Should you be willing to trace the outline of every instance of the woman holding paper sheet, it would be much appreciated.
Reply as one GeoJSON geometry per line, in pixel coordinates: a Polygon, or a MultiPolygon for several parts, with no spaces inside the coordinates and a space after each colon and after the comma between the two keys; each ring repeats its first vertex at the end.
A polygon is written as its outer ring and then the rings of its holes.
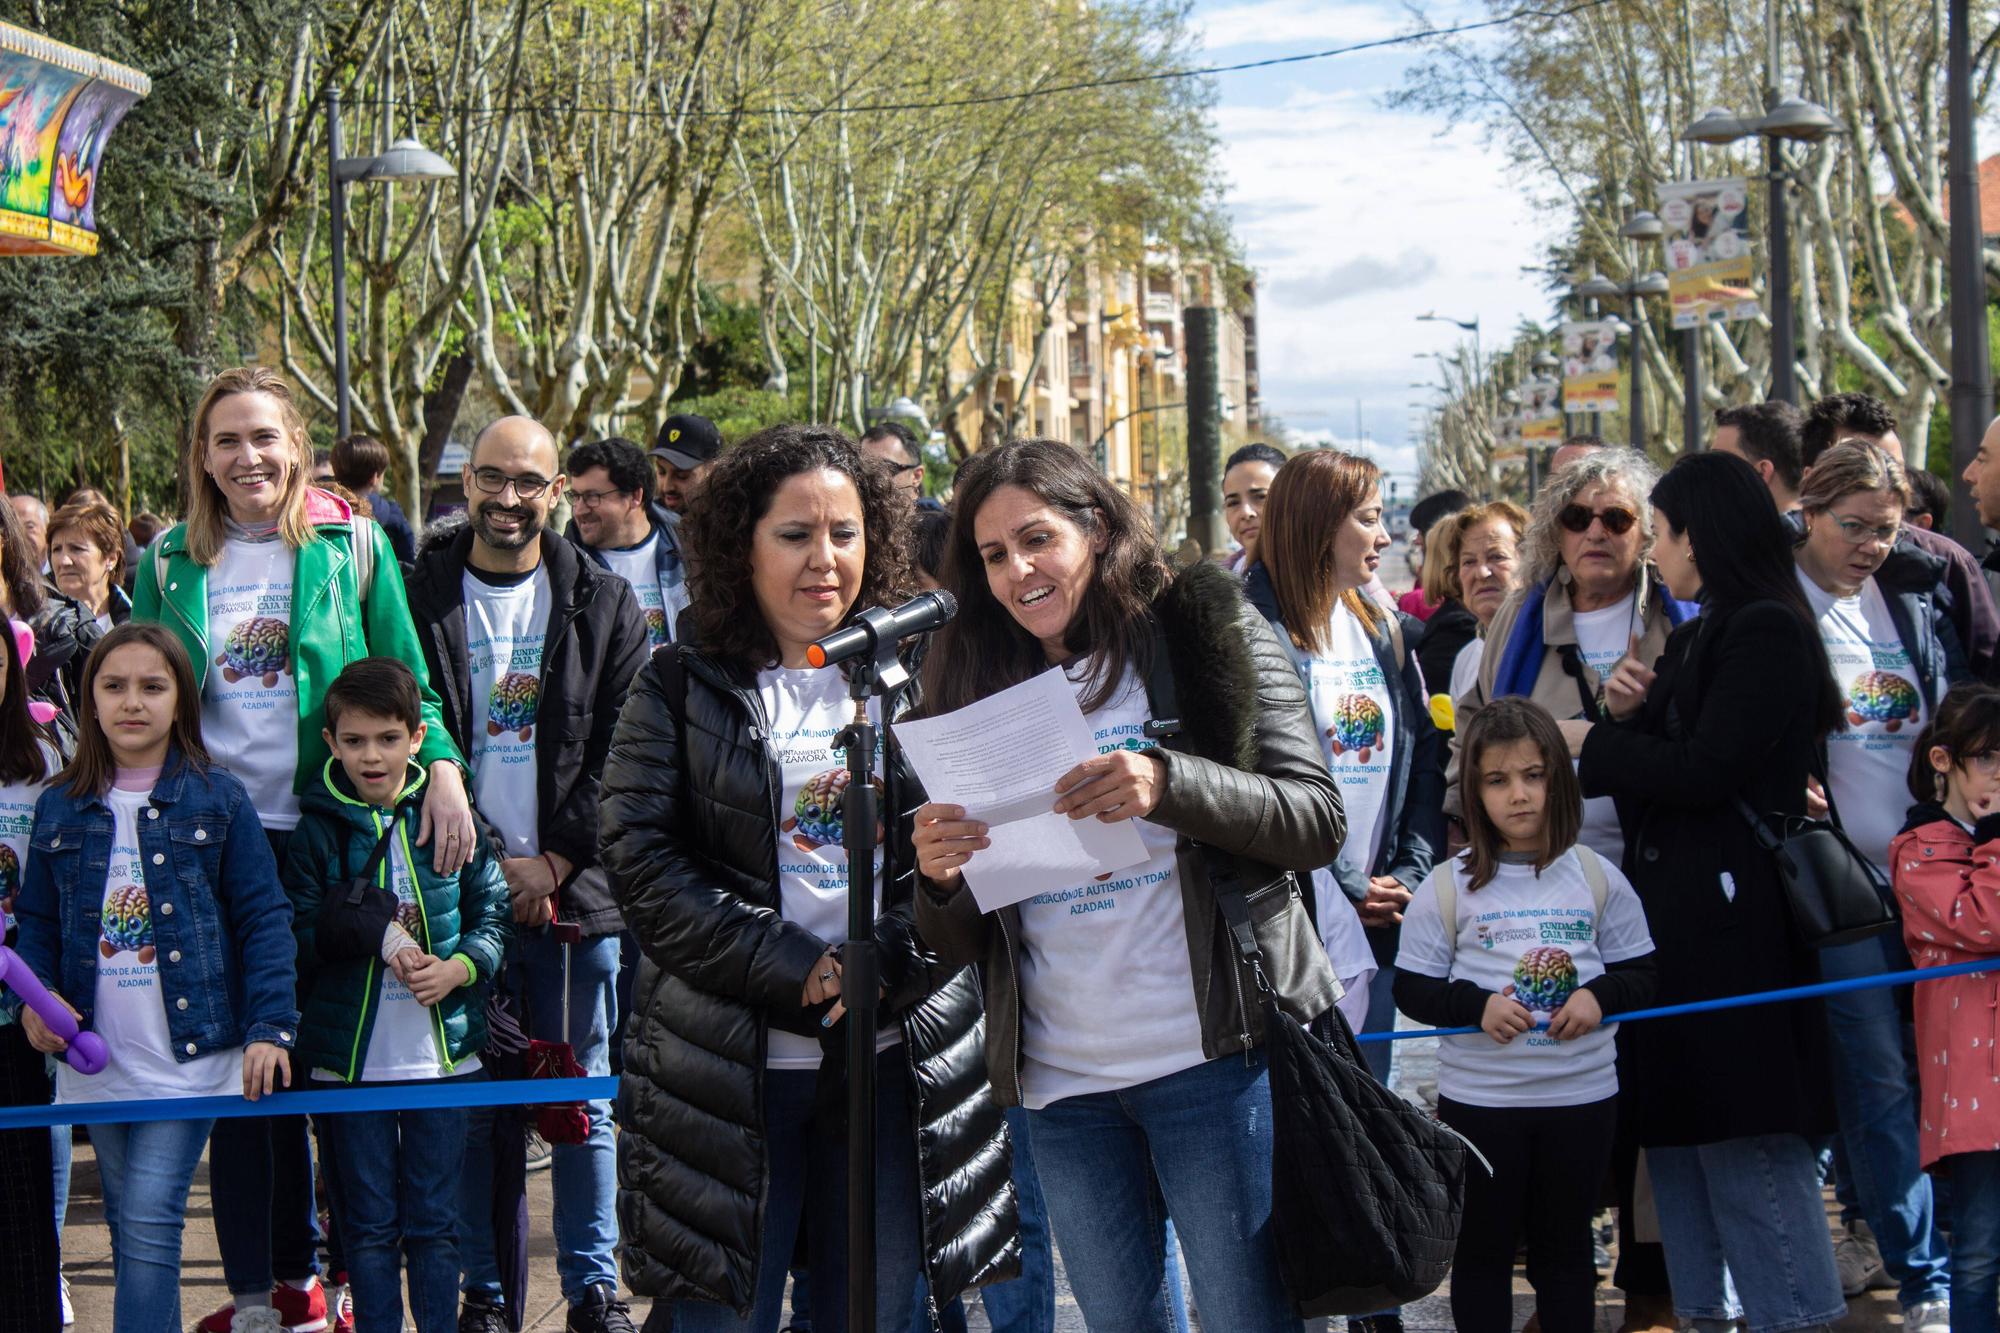
{"type": "MultiPolygon", "coordinates": [[[[637,1293],[672,1301],[679,1333],[774,1332],[796,1234],[806,1222],[815,1329],[843,1329],[846,1303],[846,1183],[840,942],[846,938],[847,870],[839,806],[847,775],[832,738],[853,716],[842,671],[807,667],[807,648],[861,611],[906,597],[908,505],[848,438],[825,426],[781,426],[750,437],[718,461],[688,522],[688,542],[702,551],[681,641],[640,670],[620,717],[602,779],[600,821],[604,866],[642,951],[622,1083],[619,1205],[626,1279],[637,1293]]],[[[876,848],[876,933],[884,985],[878,1052],[876,1285],[880,1330],[902,1330],[921,1270],[937,1304],[1005,1273],[1018,1254],[1002,1118],[976,1065],[980,996],[971,972],[933,968],[912,931],[909,842],[895,826],[876,848]]],[[[892,746],[886,755],[883,810],[907,809],[918,799],[892,746]]]]}
{"type": "Polygon", "coordinates": [[[1338,796],[1321,754],[1305,693],[1286,653],[1228,573],[1206,562],[1172,573],[1142,513],[1074,449],[1052,440],[1023,440],[975,456],[961,472],[944,582],[960,599],[959,617],[942,631],[926,665],[926,711],[947,713],[1059,666],[1068,675],[1100,749],[1049,792],[1052,809],[1075,819],[1136,820],[1148,862],[982,915],[961,874],[988,842],[960,808],[931,803],[916,811],[912,836],[922,877],[916,910],[923,939],[950,963],[980,962],[988,996],[987,1063],[999,1101],[1026,1106],[1050,1221],[1083,1315],[1093,1330],[1167,1330],[1159,1199],[1182,1244],[1203,1324],[1240,1333],[1300,1330],[1270,1245],[1271,1113],[1257,982],[1230,941],[1210,871],[1222,867],[1243,887],[1265,974],[1287,1013],[1307,1021],[1332,1006],[1339,989],[1308,912],[1298,877],[1331,860],[1345,833],[1338,796]]]}

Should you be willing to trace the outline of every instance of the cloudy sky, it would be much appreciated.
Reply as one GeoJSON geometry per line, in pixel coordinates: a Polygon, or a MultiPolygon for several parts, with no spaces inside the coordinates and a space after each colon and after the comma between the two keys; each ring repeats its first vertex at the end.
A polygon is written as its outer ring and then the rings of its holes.
{"type": "MultiPolygon", "coordinates": [[[[1415,478],[1409,403],[1430,397],[1409,382],[1436,379],[1435,366],[1416,357],[1451,348],[1461,333],[1448,324],[1417,322],[1427,310],[1467,321],[1477,317],[1488,349],[1503,341],[1523,314],[1545,316],[1547,304],[1536,279],[1519,267],[1536,261],[1547,238],[1542,225],[1508,184],[1504,160],[1484,145],[1478,126],[1446,126],[1441,118],[1389,109],[1385,103],[1419,53],[1413,46],[1218,76],[1216,114],[1236,231],[1260,277],[1260,357],[1265,405],[1294,430],[1350,445],[1356,438],[1356,405],[1373,452],[1392,473],[1415,478]]],[[[1401,5],[1359,0],[1202,0],[1195,14],[1210,63],[1233,63],[1336,47],[1401,33],[1411,25],[1401,5]]],[[[1458,0],[1430,9],[1437,24],[1484,16],[1471,4],[1458,0]]]]}

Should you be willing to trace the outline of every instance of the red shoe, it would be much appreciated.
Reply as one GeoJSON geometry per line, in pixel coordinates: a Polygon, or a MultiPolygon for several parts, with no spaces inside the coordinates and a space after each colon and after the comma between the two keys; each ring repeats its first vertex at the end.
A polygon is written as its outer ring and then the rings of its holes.
{"type": "MultiPolygon", "coordinates": [[[[309,1288],[302,1290],[281,1281],[274,1290],[273,1302],[287,1333],[322,1333],[329,1328],[329,1313],[325,1286],[315,1278],[309,1288]]],[[[351,1324],[346,1333],[352,1333],[351,1324]]]]}
{"type": "Polygon", "coordinates": [[[234,1301],[201,1319],[194,1327],[194,1333],[230,1333],[235,1309],[234,1301]]]}
{"type": "Polygon", "coordinates": [[[354,1333],[352,1293],[346,1273],[334,1274],[331,1282],[327,1287],[327,1305],[330,1333],[354,1333]]]}

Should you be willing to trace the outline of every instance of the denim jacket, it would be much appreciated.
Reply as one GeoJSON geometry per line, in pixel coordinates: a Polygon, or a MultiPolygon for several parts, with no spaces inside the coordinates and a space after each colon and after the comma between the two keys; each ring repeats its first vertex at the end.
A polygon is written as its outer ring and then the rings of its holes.
{"type": "MultiPolygon", "coordinates": [[[[269,843],[241,781],[223,770],[194,768],[174,751],[136,822],[159,973],[174,1057],[181,1063],[256,1041],[291,1048],[298,1027],[292,914],[269,843]]],[[[113,812],[104,797],[53,785],[39,797],[24,880],[17,898],[18,952],[43,982],[69,1002],[89,1027],[94,1011],[101,912],[113,836],[113,812]]],[[[7,1002],[18,1014],[19,1000],[9,994],[7,1002]]]]}

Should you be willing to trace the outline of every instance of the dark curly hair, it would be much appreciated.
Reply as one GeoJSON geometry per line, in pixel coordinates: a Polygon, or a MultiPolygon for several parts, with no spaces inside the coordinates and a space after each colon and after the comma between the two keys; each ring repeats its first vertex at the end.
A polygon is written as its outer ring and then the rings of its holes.
{"type": "Polygon", "coordinates": [[[704,652],[757,669],[779,660],[779,649],[758,605],[752,583],[751,538],[756,525],[766,515],[781,484],[790,477],[823,469],[841,473],[853,484],[862,502],[865,550],[861,587],[849,613],[900,603],[914,592],[909,571],[910,502],[845,433],[825,425],[785,424],[758,431],[721,456],[703,484],[699,501],[682,520],[686,543],[693,554],[689,567],[690,606],[681,622],[692,627],[689,639],[704,652]]]}
{"type": "Polygon", "coordinates": [[[1809,468],[1817,462],[1819,456],[1847,435],[1864,436],[1874,443],[1898,429],[1896,418],[1885,403],[1869,394],[1858,392],[1832,394],[1815,401],[1805,413],[1801,430],[1801,458],[1803,466],[1809,468]]]}

